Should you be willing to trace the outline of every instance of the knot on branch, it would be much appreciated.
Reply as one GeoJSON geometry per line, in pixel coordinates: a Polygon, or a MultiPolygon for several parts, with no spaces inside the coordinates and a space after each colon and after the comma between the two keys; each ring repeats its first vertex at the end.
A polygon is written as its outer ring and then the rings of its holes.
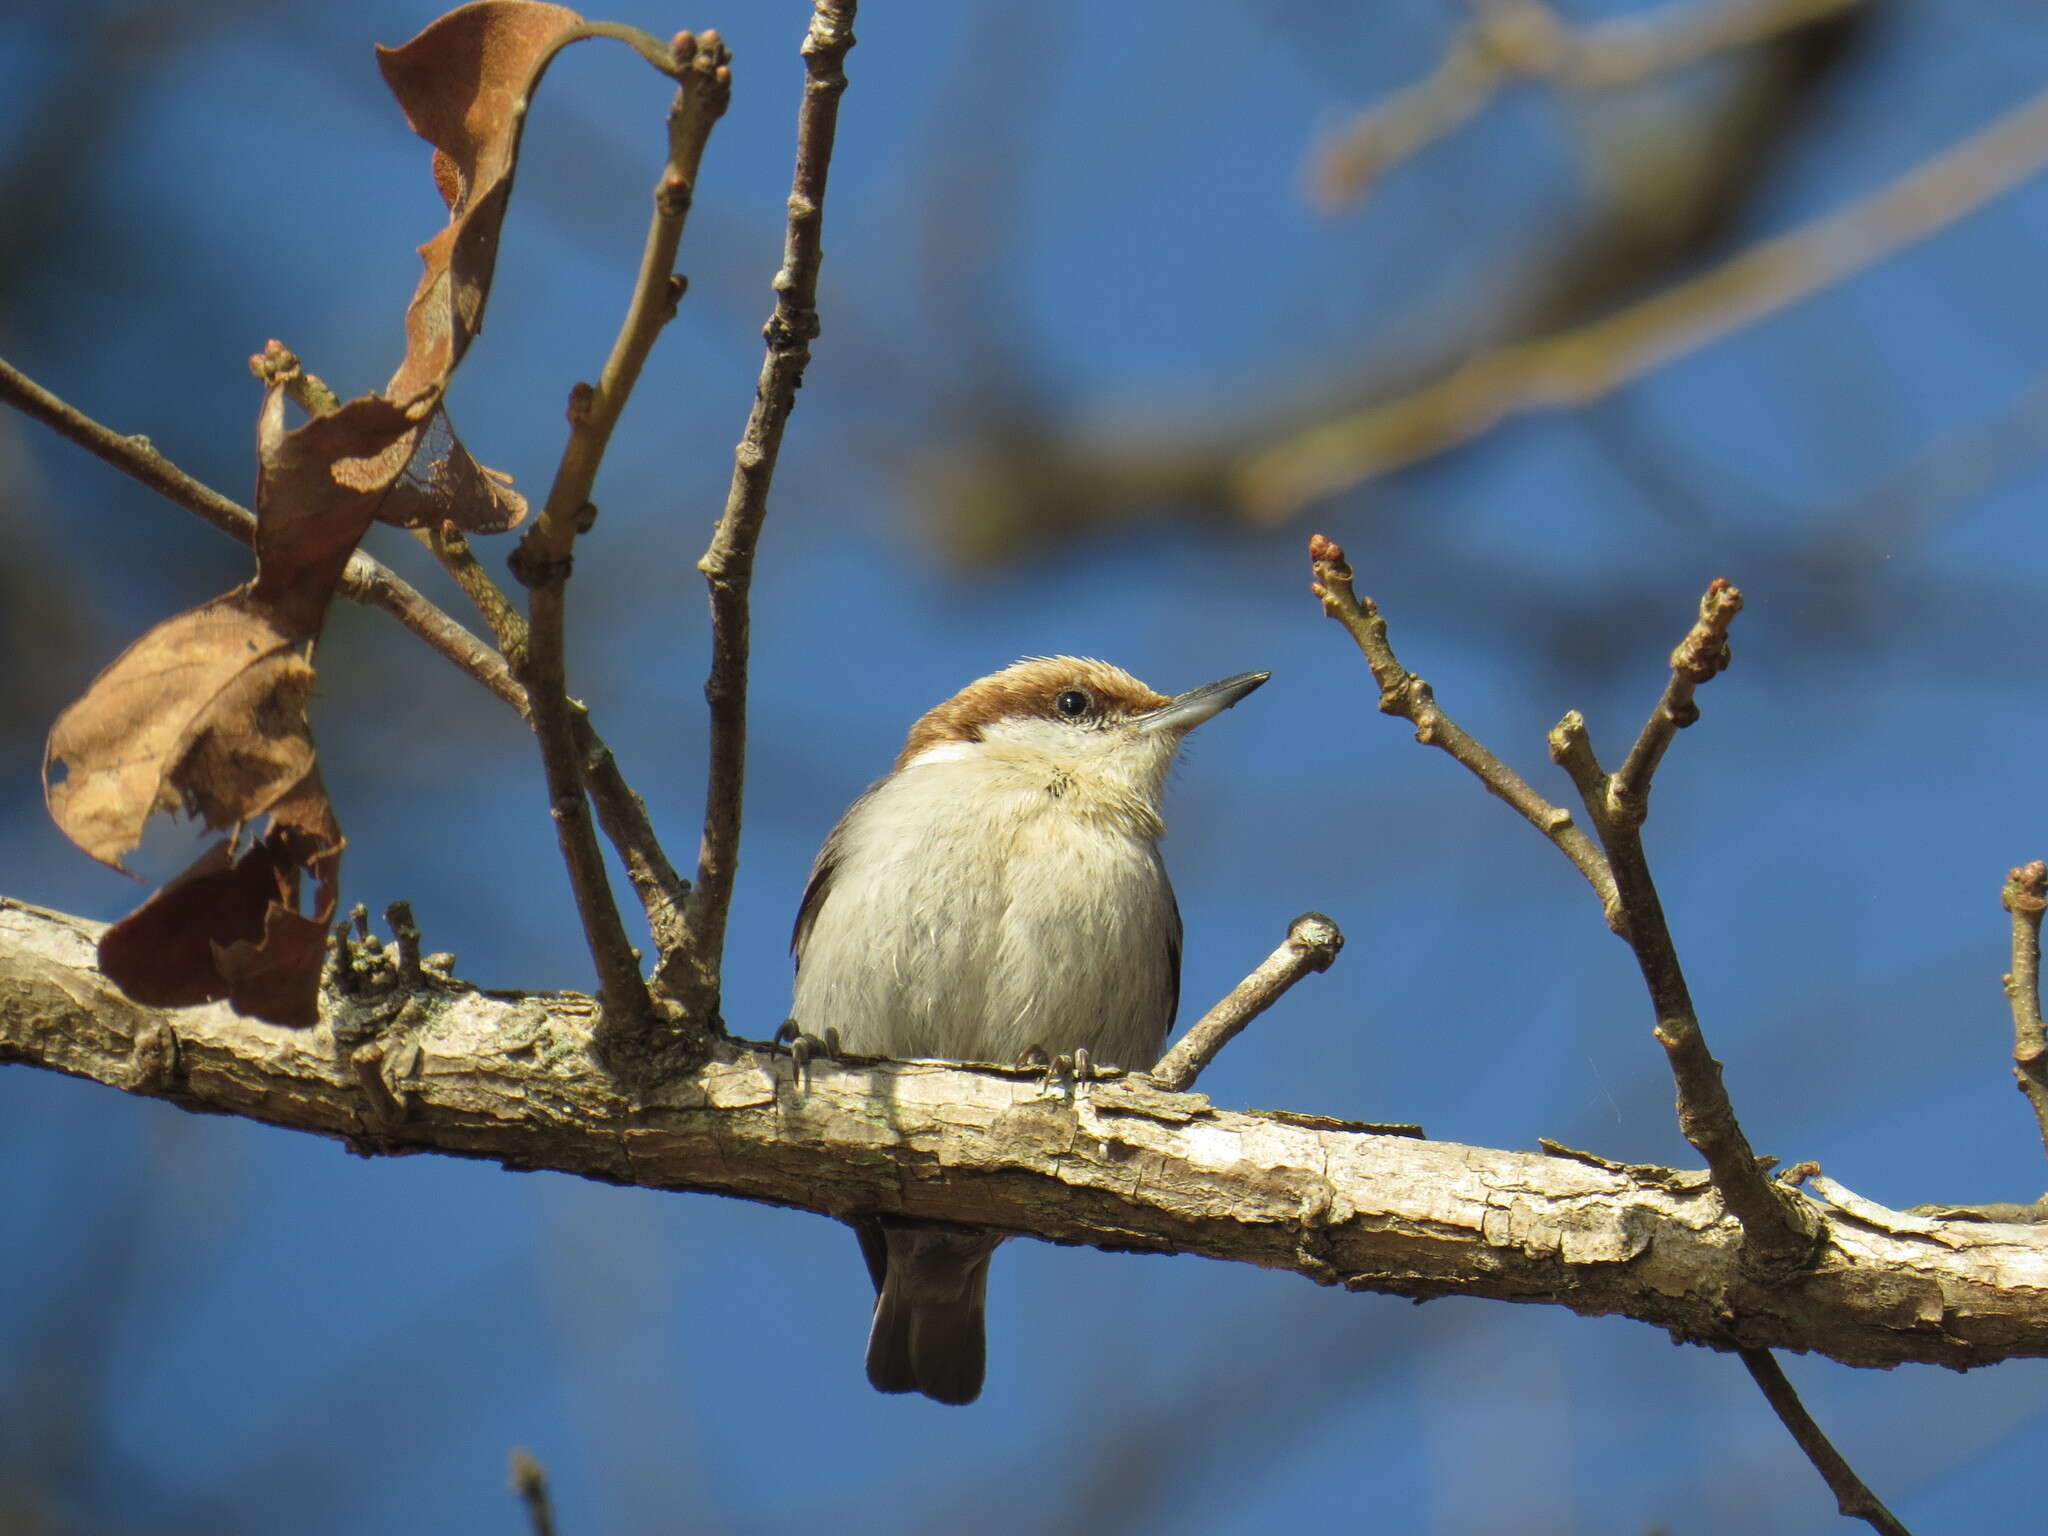
{"type": "Polygon", "coordinates": [[[783,304],[778,307],[764,326],[763,337],[770,349],[780,353],[794,352],[804,347],[820,334],[821,327],[817,311],[813,308],[783,304]]]}
{"type": "Polygon", "coordinates": [[[534,547],[530,536],[516,547],[508,558],[508,567],[516,579],[528,589],[564,585],[573,570],[573,556],[566,553],[555,559],[534,547]]]}

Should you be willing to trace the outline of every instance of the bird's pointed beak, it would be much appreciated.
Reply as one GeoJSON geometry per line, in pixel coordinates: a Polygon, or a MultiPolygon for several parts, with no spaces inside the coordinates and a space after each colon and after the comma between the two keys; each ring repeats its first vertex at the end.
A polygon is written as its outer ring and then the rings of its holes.
{"type": "Polygon", "coordinates": [[[1269,679],[1271,673],[1262,671],[1236,675],[1192,689],[1173,698],[1166,704],[1134,721],[1141,731],[1151,732],[1164,730],[1182,732],[1190,730],[1241,700],[1269,679]]]}

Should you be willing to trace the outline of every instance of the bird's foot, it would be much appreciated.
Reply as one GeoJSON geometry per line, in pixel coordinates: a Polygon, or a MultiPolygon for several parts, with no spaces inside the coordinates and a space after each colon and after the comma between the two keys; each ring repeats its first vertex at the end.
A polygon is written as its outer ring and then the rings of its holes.
{"type": "Polygon", "coordinates": [[[794,1018],[789,1018],[779,1027],[773,1038],[773,1044],[788,1045],[794,1080],[801,1086],[808,1087],[810,1062],[817,1057],[837,1062],[841,1055],[840,1037],[836,1028],[827,1027],[821,1037],[805,1032],[794,1018]]]}
{"type": "Polygon", "coordinates": [[[1042,1092],[1051,1093],[1056,1088],[1071,1089],[1078,1084],[1121,1076],[1121,1070],[1111,1065],[1096,1062],[1087,1047],[1080,1047],[1070,1054],[1049,1055],[1042,1045],[1034,1044],[1018,1055],[1016,1065],[1020,1068],[1037,1068],[1045,1071],[1042,1092]]]}

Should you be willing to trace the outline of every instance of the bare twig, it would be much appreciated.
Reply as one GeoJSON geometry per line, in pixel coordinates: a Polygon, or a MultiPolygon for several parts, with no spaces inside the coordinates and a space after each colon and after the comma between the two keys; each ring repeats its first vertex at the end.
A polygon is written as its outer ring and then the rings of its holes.
{"type": "Polygon", "coordinates": [[[546,1472],[540,1463],[524,1447],[513,1449],[510,1458],[510,1483],[527,1511],[532,1536],[554,1536],[555,1528],[546,1472]]]}
{"type": "Polygon", "coordinates": [[[590,498],[608,441],[656,338],[674,312],[683,288],[673,268],[706,141],[730,99],[729,55],[715,31],[699,37],[683,32],[674,40],[672,65],[679,86],[669,114],[669,155],[654,196],[654,212],[628,311],[597,383],[571,391],[569,435],[549,495],[514,557],[513,570],[530,593],[528,646],[513,661],[529,697],[529,717],[539,743],[553,815],[606,1012],[601,1037],[606,1047],[645,1043],[651,1015],[638,961],[614,901],[591,819],[565,675],[565,597],[573,544],[595,515],[590,498]]]}
{"type": "Polygon", "coordinates": [[[1327,970],[1343,947],[1343,935],[1334,922],[1323,914],[1309,912],[1291,922],[1286,941],[1184,1033],[1151,1070],[1150,1077],[1159,1087],[1176,1092],[1186,1091],[1224,1046],[1308,973],[1327,970]]]}
{"type": "Polygon", "coordinates": [[[2048,166],[2048,92],[2043,92],[1869,196],[1780,236],[1756,244],[1702,274],[1582,326],[1490,351],[1416,391],[1295,432],[1240,460],[1233,472],[1235,499],[1256,514],[1278,519],[1312,502],[1461,445],[1516,414],[1541,408],[1583,406],[1665,364],[1771,316],[1959,220],[2048,166]]]}
{"type": "Polygon", "coordinates": [[[2016,1081],[2031,1105],[2048,1148],[2048,1026],[2044,1026],[2040,1003],[2040,937],[2044,908],[2048,906],[2048,863],[2038,859],[2010,871],[2001,899],[2011,918],[2012,969],[2002,980],[2011,1006],[2014,1028],[2013,1068],[2016,1081]]]}
{"type": "Polygon", "coordinates": [[[466,536],[455,526],[445,522],[434,527],[415,530],[416,536],[475,606],[490,629],[501,653],[508,656],[523,654],[530,643],[527,621],[474,555],[466,536]]]}
{"type": "Polygon", "coordinates": [[[1839,1511],[1844,1517],[1860,1519],[1885,1536],[1912,1536],[1907,1529],[1863,1482],[1812,1419],[1770,1349],[1743,1348],[1740,1357],[1776,1414],[1836,1497],[1839,1511]]]}
{"type": "Polygon", "coordinates": [[[1360,598],[1353,589],[1354,575],[1342,547],[1319,533],[1309,543],[1315,578],[1310,590],[1321,600],[1325,613],[1344,625],[1361,649],[1381,690],[1379,710],[1411,721],[1418,742],[1443,749],[1559,848],[1599,896],[1608,925],[1619,933],[1621,914],[1613,877],[1603,856],[1567,810],[1551,804],[1441,710],[1428,683],[1403,667],[1390,646],[1385,621],[1371,598],[1360,598]]]}
{"type": "Polygon", "coordinates": [[[1729,628],[1742,605],[1741,593],[1723,578],[1713,579],[1701,601],[1699,618],[1670,657],[1671,676],[1657,705],[1653,708],[1635,744],[1608,789],[1607,814],[1638,827],[1647,818],[1650,781],[1676,732],[1700,718],[1693,696],[1698,687],[1726,668],[1732,658],[1727,641],[1729,628]]]}
{"type": "Polygon", "coordinates": [[[1603,773],[1582,716],[1572,710],[1550,734],[1551,755],[1571,776],[1603,846],[1625,919],[1622,932],[1637,960],[1656,1013],[1655,1036],[1664,1047],[1677,1089],[1679,1129],[1705,1160],[1716,1187],[1741,1224],[1755,1256],[1767,1270],[1795,1270],[1813,1259],[1819,1231],[1808,1205],[1769,1181],[1741,1128],[1723,1082],[1721,1066],[1708,1049],[1641,842],[1650,778],[1673,731],[1697,719],[1692,691],[1726,664],[1726,630],[1742,603],[1739,591],[1717,578],[1701,601],[1700,619],[1672,656],[1673,678],[1649,718],[1622,774],[1603,773]]]}
{"type": "Polygon", "coordinates": [[[667,857],[647,816],[644,802],[624,778],[611,751],[591,725],[584,704],[570,701],[572,727],[586,785],[602,830],[617,852],[644,911],[657,952],[665,954],[684,943],[684,912],[690,888],[667,857]]]}
{"type": "Polygon", "coordinates": [[[692,1017],[714,1017],[719,1006],[724,935],[737,863],[744,786],[749,619],[748,598],[755,556],[783,434],[819,328],[815,294],[822,257],[822,218],[840,98],[846,87],[844,60],[854,43],[855,0],[814,0],[813,16],[801,51],[806,69],[782,267],[773,280],[775,307],[764,329],[766,353],[721,517],[698,567],[708,581],[712,626],[712,659],[705,688],[710,720],[710,753],[704,825],[696,880],[687,909],[687,944],[662,956],[652,981],[657,994],[683,1001],[692,1017]]]}
{"type": "MultiPolygon", "coordinates": [[[[0,360],[0,399],[245,545],[253,544],[256,524],[252,512],[183,471],[159,452],[146,436],[118,434],[42,388],[5,362],[0,360]]],[[[523,715],[525,694],[495,651],[385,565],[359,550],[351,557],[340,582],[340,593],[358,604],[382,610],[523,715]]]]}

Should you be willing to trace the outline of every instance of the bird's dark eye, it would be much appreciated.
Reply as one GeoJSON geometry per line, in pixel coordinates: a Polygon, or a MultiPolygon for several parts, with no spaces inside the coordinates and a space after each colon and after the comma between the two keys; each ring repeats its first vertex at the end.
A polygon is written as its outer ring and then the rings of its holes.
{"type": "Polygon", "coordinates": [[[1060,693],[1054,701],[1055,710],[1062,718],[1075,719],[1087,714],[1093,706],[1093,699],[1084,689],[1069,689],[1060,693]]]}

